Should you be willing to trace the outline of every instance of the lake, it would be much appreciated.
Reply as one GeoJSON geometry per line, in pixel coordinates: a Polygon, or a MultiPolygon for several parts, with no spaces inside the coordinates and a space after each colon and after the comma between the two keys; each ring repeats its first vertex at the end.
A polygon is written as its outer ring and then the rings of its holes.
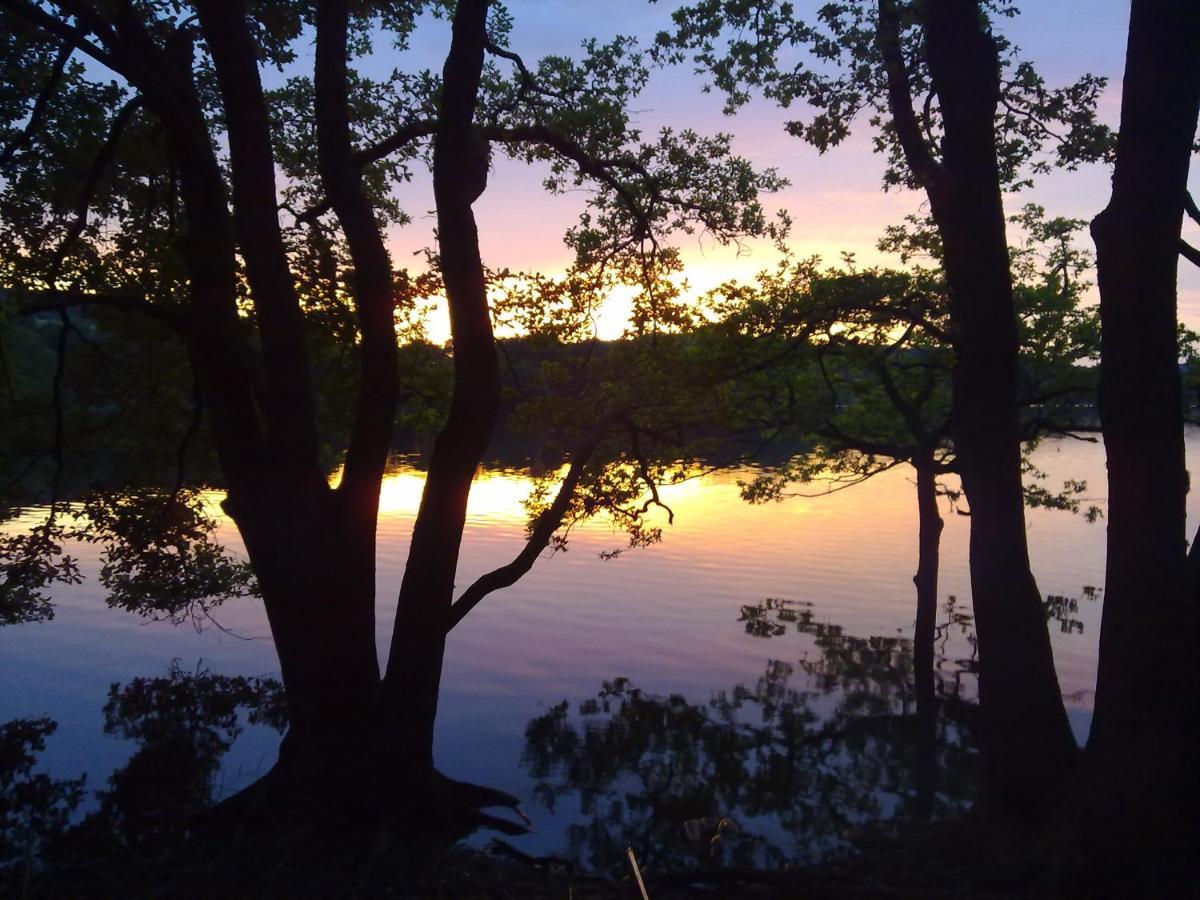
{"type": "MultiPolygon", "coordinates": [[[[852,712],[873,689],[855,691],[876,678],[890,710],[911,702],[905,677],[885,685],[913,625],[917,524],[915,490],[909,470],[899,467],[848,490],[753,507],[740,500],[738,483],[753,473],[723,470],[664,490],[676,517],[660,544],[605,560],[599,554],[625,544],[604,522],[589,522],[572,532],[567,552],[543,559],[514,587],[490,596],[452,633],[448,644],[437,736],[437,764],[452,777],[493,785],[520,796],[534,829],[512,843],[527,853],[566,855],[597,868],[606,864],[606,842],[634,841],[646,792],[671,794],[686,777],[703,778],[711,821],[702,821],[694,802],[675,816],[676,832],[702,844],[725,833],[753,836],[755,861],[803,858],[825,844],[812,810],[794,816],[765,784],[760,797],[723,795],[718,749],[735,732],[744,749],[740,779],[769,772],[767,752],[797,722],[815,723],[852,712]],[[673,751],[653,733],[677,718],[696,730],[673,751]],[[710,754],[697,772],[676,774],[675,761],[693,750],[710,754]],[[767,639],[751,620],[765,616],[774,624],[767,639]]],[[[259,602],[238,600],[216,611],[222,630],[151,622],[107,607],[95,576],[97,547],[76,547],[87,581],[57,590],[55,620],[0,629],[0,721],[46,715],[58,723],[38,766],[58,778],[87,774],[89,791],[103,788],[110,772],[126,762],[136,743],[104,733],[102,709],[111,685],[176,669],[225,675],[272,675],[278,667],[259,602]]],[[[1042,593],[1062,597],[1070,624],[1049,623],[1059,678],[1076,736],[1083,741],[1090,721],[1103,583],[1105,526],[1065,512],[1035,509],[1026,514],[1033,567],[1042,593]]],[[[517,471],[482,472],[472,491],[458,587],[515,556],[524,538],[523,499],[532,482],[517,471]]],[[[384,484],[378,553],[378,646],[385,651],[423,475],[399,465],[384,484]]],[[[1053,488],[1068,477],[1089,481],[1088,502],[1104,507],[1104,459],[1101,445],[1065,439],[1044,442],[1032,458],[1053,488]]],[[[225,758],[213,787],[218,797],[247,784],[272,765],[279,734],[266,726],[247,724],[225,758]]],[[[959,597],[959,611],[970,612],[966,550],[969,520],[944,508],[940,597],[959,597]]],[[[889,815],[904,798],[887,746],[879,744],[874,774],[861,776],[865,818],[889,815]]],[[[962,626],[944,633],[947,679],[972,652],[962,626]]],[[[853,743],[828,753],[829,784],[848,791],[853,743]]],[[[1190,463],[1200,462],[1200,436],[1193,430],[1187,443],[1190,463]]],[[[235,530],[224,520],[218,534],[229,547],[239,546],[235,530]]],[[[1188,503],[1193,529],[1200,503],[1188,503]]]]}

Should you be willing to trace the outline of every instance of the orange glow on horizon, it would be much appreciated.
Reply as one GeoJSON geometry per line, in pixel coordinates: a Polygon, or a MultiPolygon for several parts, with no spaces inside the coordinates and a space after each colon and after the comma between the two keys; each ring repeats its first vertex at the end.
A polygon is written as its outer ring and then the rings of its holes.
{"type": "MultiPolygon", "coordinates": [[[[746,241],[739,247],[693,242],[682,247],[681,260],[684,267],[677,280],[685,285],[684,296],[690,302],[730,281],[750,284],[761,271],[773,269],[781,260],[781,253],[768,241],[746,241]]],[[[620,285],[610,291],[592,312],[594,335],[601,340],[617,340],[628,330],[634,298],[640,288],[633,285],[620,285]]],[[[793,248],[795,258],[818,256],[831,265],[840,263],[842,252],[853,252],[858,263],[863,266],[886,262],[887,257],[876,249],[873,243],[849,248],[832,240],[804,241],[804,246],[793,248]]],[[[449,314],[443,297],[431,301],[424,311],[424,325],[428,339],[443,345],[450,340],[449,314]]],[[[565,256],[559,264],[543,268],[539,274],[560,279],[569,267],[570,259],[565,256]]],[[[512,329],[497,329],[497,337],[514,337],[512,329]]]]}
{"type": "MultiPolygon", "coordinates": [[[[677,483],[659,486],[660,498],[675,512],[677,519],[703,520],[712,517],[746,516],[739,527],[748,528],[750,535],[761,530],[764,535],[778,529],[780,517],[822,518],[836,514],[837,505],[824,502],[822,481],[797,486],[785,502],[752,506],[741,499],[737,482],[753,478],[754,469],[696,473],[677,483]]],[[[467,514],[468,520],[524,526],[529,516],[524,504],[534,488],[534,478],[527,473],[513,470],[481,470],[471,485],[467,514]]],[[[425,482],[424,472],[400,461],[385,477],[381,486],[379,512],[381,518],[410,518],[417,515],[425,482]]],[[[887,507],[906,509],[914,503],[906,472],[902,469],[876,477],[893,483],[887,494],[887,507]]],[[[666,511],[652,506],[646,515],[647,525],[664,527],[664,536],[671,535],[666,511]]],[[[613,528],[608,515],[599,516],[576,527],[607,532],[613,528]]],[[[339,469],[329,480],[335,487],[342,473],[339,469]]],[[[567,472],[564,465],[557,474],[561,478],[567,472]]],[[[877,492],[873,501],[877,506],[881,498],[877,492]]]]}

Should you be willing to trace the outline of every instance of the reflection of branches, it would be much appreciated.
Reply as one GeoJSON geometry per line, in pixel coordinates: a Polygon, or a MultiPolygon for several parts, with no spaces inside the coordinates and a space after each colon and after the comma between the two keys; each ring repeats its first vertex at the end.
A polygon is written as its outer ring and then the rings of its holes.
{"type": "Polygon", "coordinates": [[[28,895],[28,879],[46,845],[61,834],[67,826],[73,811],[82,799],[84,779],[53,779],[47,774],[33,771],[38,762],[37,757],[45,748],[46,739],[56,731],[58,723],[46,718],[22,718],[0,724],[0,890],[13,890],[12,896],[28,895]],[[4,876],[21,872],[26,883],[18,886],[4,876]]]}
{"type": "Polygon", "coordinates": [[[244,723],[265,725],[281,732],[286,728],[287,716],[282,685],[274,678],[216,675],[200,662],[194,671],[183,670],[176,659],[165,677],[135,678],[123,685],[113,684],[104,708],[105,733],[138,742],[138,748],[128,762],[109,777],[107,790],[100,793],[101,807],[89,823],[94,828],[102,822],[132,848],[184,826],[190,817],[214,802],[214,778],[223,757],[243,730],[244,723]]]}
{"type": "Polygon", "coordinates": [[[4,576],[0,584],[0,626],[53,619],[53,607],[44,590],[53,583],[76,584],[82,582],[77,559],[64,552],[64,530],[61,523],[48,521],[32,527],[27,534],[0,534],[0,575],[4,576]]]}
{"type": "Polygon", "coordinates": [[[0,725],[0,894],[36,896],[48,894],[45,886],[31,891],[33,879],[48,872],[65,875],[65,879],[52,878],[54,895],[119,896],[130,890],[125,875],[111,876],[124,860],[137,860],[137,877],[146,875],[147,867],[168,858],[178,861],[181,845],[189,839],[196,815],[213,804],[218,788],[215,778],[224,756],[249,724],[284,731],[288,721],[282,684],[274,678],[216,675],[200,661],[193,671],[184,670],[176,659],[165,676],[137,678],[111,686],[103,709],[105,734],[137,743],[127,762],[111,774],[104,789],[96,792],[97,806],[81,821],[72,821],[72,813],[83,798],[84,778],[57,780],[33,771],[57,723],[47,719],[20,719],[0,725]]]}
{"type": "MultiPolygon", "coordinates": [[[[914,716],[911,681],[912,642],[898,637],[853,638],[837,626],[817,620],[810,605],[769,600],[760,607],[743,607],[743,619],[751,631],[768,620],[776,638],[789,629],[807,636],[815,653],[804,653],[797,664],[773,659],[759,681],[716,693],[707,703],[693,703],[680,696],[655,696],[622,679],[605,682],[596,698],[579,703],[576,715],[565,701],[527,725],[524,762],[539,781],[534,796],[554,810],[564,798],[576,798],[583,820],[567,827],[568,856],[593,869],[618,869],[627,846],[638,846],[639,860],[648,870],[665,871],[688,865],[775,868],[840,849],[865,829],[888,829],[915,811],[914,716]]],[[[937,732],[936,755],[943,766],[959,772],[973,764],[973,741],[961,707],[946,705],[937,732]]],[[[943,813],[963,808],[966,780],[948,778],[936,801],[943,813]]]]}
{"type": "Polygon", "coordinates": [[[86,497],[80,509],[79,522],[70,537],[102,545],[100,581],[108,589],[107,604],[156,620],[190,621],[198,630],[213,622],[212,611],[228,599],[257,594],[257,585],[250,565],[234,558],[215,538],[217,524],[206,510],[206,499],[202,491],[180,487],[172,493],[154,489],[122,493],[95,493],[86,497]]]}

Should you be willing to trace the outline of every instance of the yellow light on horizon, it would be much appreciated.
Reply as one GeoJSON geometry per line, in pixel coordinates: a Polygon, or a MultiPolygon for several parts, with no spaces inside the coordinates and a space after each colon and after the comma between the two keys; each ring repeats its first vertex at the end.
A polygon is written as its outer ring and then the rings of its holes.
{"type": "MultiPolygon", "coordinates": [[[[467,517],[524,522],[527,516],[523,504],[533,487],[533,482],[526,476],[508,472],[479,472],[472,484],[468,501],[467,517]]],[[[385,475],[381,486],[379,506],[380,515],[399,516],[415,516],[419,508],[426,478],[425,473],[414,469],[402,469],[385,475]]]]}

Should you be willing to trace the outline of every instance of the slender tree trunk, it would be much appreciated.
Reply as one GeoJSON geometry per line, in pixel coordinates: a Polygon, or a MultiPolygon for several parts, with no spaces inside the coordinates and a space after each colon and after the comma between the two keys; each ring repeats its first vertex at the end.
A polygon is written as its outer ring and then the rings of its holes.
{"type": "Polygon", "coordinates": [[[943,120],[942,161],[925,184],[942,241],[951,302],[951,330],[955,348],[953,431],[963,485],[971,506],[970,569],[980,653],[980,691],[983,753],[994,797],[1007,807],[1030,812],[1046,808],[1076,751],[1059,690],[1040,595],[1030,569],[1025,530],[1017,404],[1018,333],[1011,284],[994,123],[1000,88],[998,55],[994,38],[984,29],[978,4],[969,0],[931,0],[926,6],[926,53],[943,120]]]}
{"type": "Polygon", "coordinates": [[[925,28],[925,52],[944,127],[938,158],[925,137],[913,108],[912,87],[900,44],[900,14],[894,0],[879,0],[879,46],[887,79],[892,123],[914,178],[925,188],[942,243],[950,297],[950,331],[956,354],[952,430],[963,486],[971,506],[970,564],[980,663],[981,742],[992,799],[1016,811],[1041,812],[1077,753],[1058,686],[1039,593],[1030,569],[1025,535],[1017,407],[1017,329],[1008,260],[994,121],[1000,94],[999,53],[976,0],[929,0],[920,7],[925,28]]]}
{"type": "Polygon", "coordinates": [[[1108,801],[1112,825],[1122,834],[1163,841],[1190,832],[1195,822],[1196,783],[1197,657],[1196,609],[1188,594],[1185,498],[1187,490],[1176,324],[1178,250],[1188,169],[1200,105],[1200,6],[1192,0],[1135,0],[1132,7],[1112,200],[1091,224],[1097,252],[1102,332],[1099,404],[1109,477],[1107,565],[1095,711],[1087,752],[1108,801]]]}
{"type": "Polygon", "coordinates": [[[325,484],[318,462],[318,444],[313,391],[301,309],[279,222],[274,160],[266,102],[260,80],[256,48],[250,30],[244,0],[201,0],[196,6],[218,77],[229,142],[234,224],[261,335],[264,378],[263,405],[274,477],[291,487],[310,490],[325,484]]]}
{"type": "MultiPolygon", "coordinates": [[[[240,530],[258,580],[281,666],[291,724],[273,773],[212,812],[218,830],[231,814],[257,810],[271,827],[291,828],[290,812],[304,818],[366,825],[407,820],[423,828],[484,824],[514,834],[522,826],[480,814],[482,806],[517,805],[515,797],[442,778],[432,768],[432,733],[453,582],[469,487],[493,430],[500,395],[494,345],[471,204],[486,186],[488,155],[472,124],[483,62],[487,0],[462,0],[455,9],[452,49],[445,69],[434,164],[441,256],[455,347],[456,383],[450,418],[435,448],[401,596],[386,697],[381,687],[374,632],[375,534],[380,485],[390,446],[398,391],[393,271],[351,142],[348,69],[349,0],[317,0],[315,103],[318,169],[330,206],[342,227],[354,267],[354,297],[360,334],[361,382],[341,485],[331,490],[316,462],[317,434],[302,315],[279,224],[268,122],[246,5],[197,0],[200,25],[217,71],[232,164],[233,211],[193,73],[193,27],[153,31],[132,4],[119,4],[109,20],[80,4],[79,17],[104,46],[105,61],[130,82],[163,126],[177,169],[186,220],[181,242],[189,277],[190,306],[183,326],[228,489],[225,508],[240,530]],[[239,314],[237,264],[239,244],[256,315],[253,325],[239,314]],[[253,327],[261,340],[262,386],[254,382],[253,327]]],[[[52,27],[56,17],[37,9],[34,17],[52,27]]]]}
{"type": "MultiPolygon", "coordinates": [[[[338,494],[330,490],[318,465],[315,414],[302,314],[279,223],[273,156],[266,105],[244,3],[223,4],[197,3],[200,22],[215,63],[229,137],[234,222],[262,339],[265,385],[263,403],[270,463],[249,494],[240,491],[231,506],[255,568],[279,658],[289,705],[290,728],[281,753],[281,767],[315,785],[343,784],[350,771],[361,770],[369,713],[376,699],[379,675],[374,638],[374,514],[368,509],[365,523],[356,520],[338,494]]],[[[345,192],[335,193],[340,211],[345,205],[345,192]]],[[[381,277],[385,284],[391,272],[384,264],[381,277]]]]}
{"type": "Polygon", "coordinates": [[[450,311],[455,377],[450,416],[435,442],[400,592],[383,693],[387,729],[385,742],[394,764],[419,779],[432,769],[433,736],[446,634],[470,487],[492,434],[499,406],[499,375],[476,226],[471,206],[486,186],[487,154],[472,125],[484,55],[487,0],[461,0],[454,15],[452,44],[444,67],[439,129],[434,140],[433,178],[437,206],[440,261],[450,311]]]}
{"type": "Polygon", "coordinates": [[[936,750],[937,706],[934,645],[936,625],[940,538],[944,523],[937,509],[936,472],[932,451],[922,451],[912,460],[916,470],[919,518],[919,545],[918,568],[913,580],[917,590],[917,606],[914,640],[914,670],[916,687],[918,730],[917,753],[917,775],[918,815],[928,819],[932,814],[938,779],[936,750]]]}

